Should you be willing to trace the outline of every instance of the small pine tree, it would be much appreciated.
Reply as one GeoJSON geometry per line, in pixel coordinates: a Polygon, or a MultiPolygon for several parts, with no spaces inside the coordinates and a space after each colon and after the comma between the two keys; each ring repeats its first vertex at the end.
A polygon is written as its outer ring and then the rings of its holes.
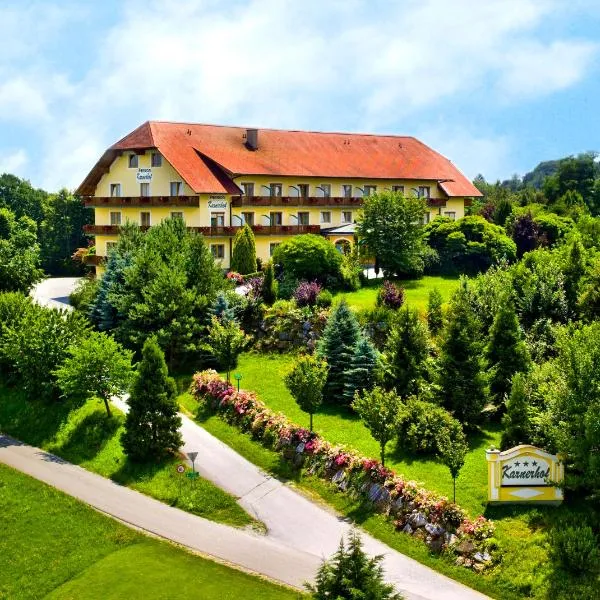
{"type": "Polygon", "coordinates": [[[471,307],[471,293],[468,287],[467,280],[463,279],[450,301],[449,316],[443,336],[437,373],[437,401],[455,414],[453,415],[466,426],[473,426],[481,420],[481,413],[487,399],[486,382],[482,366],[481,328],[471,307]]]}
{"type": "Polygon", "coordinates": [[[222,322],[234,320],[235,316],[234,309],[230,306],[226,296],[221,290],[218,294],[212,307],[210,310],[211,314],[213,315],[222,322]]]}
{"type": "Polygon", "coordinates": [[[411,395],[418,395],[427,376],[427,364],[430,348],[429,338],[426,324],[422,322],[417,311],[407,306],[400,310],[394,323],[385,348],[384,356],[385,378],[388,385],[395,388],[401,397],[407,397],[411,395]]]}
{"type": "Polygon", "coordinates": [[[377,378],[376,371],[379,360],[379,355],[377,351],[371,343],[366,337],[362,336],[357,344],[348,370],[346,376],[344,396],[347,403],[351,403],[357,391],[370,390],[375,386],[377,378]]]}
{"type": "Polygon", "coordinates": [[[142,350],[142,360],[138,365],[128,404],[129,408],[125,422],[125,430],[121,439],[124,451],[133,461],[143,461],[158,460],[177,453],[182,443],[180,431],[181,419],[177,413],[176,388],[174,379],[169,377],[164,355],[155,338],[151,337],[146,340],[142,350]]]}
{"type": "Polygon", "coordinates": [[[233,243],[233,249],[231,259],[231,269],[243,275],[257,272],[256,250],[255,239],[252,229],[246,223],[236,234],[233,243]]]}
{"type": "Polygon", "coordinates": [[[403,596],[395,592],[393,586],[385,583],[383,569],[381,565],[382,555],[371,558],[363,551],[361,537],[356,531],[352,531],[349,536],[347,549],[342,537],[338,549],[331,559],[324,562],[318,571],[315,580],[315,585],[305,585],[314,600],[340,600],[347,599],[382,600],[402,600],[403,596]]]}
{"type": "Polygon", "coordinates": [[[111,300],[111,294],[124,283],[124,271],[130,262],[129,258],[115,252],[110,252],[108,258],[106,265],[106,269],[99,283],[98,292],[94,301],[91,305],[89,315],[90,319],[100,331],[107,331],[117,327],[119,320],[119,315],[117,310],[111,300]]]}
{"type": "Polygon", "coordinates": [[[329,370],[324,392],[326,398],[335,403],[342,403],[344,399],[345,382],[355,347],[360,337],[358,321],[343,299],[333,310],[328,320],[317,349],[317,355],[325,360],[329,366],[329,370]]]}
{"type": "Polygon", "coordinates": [[[489,380],[491,397],[497,405],[501,404],[510,390],[510,380],[516,372],[526,372],[530,364],[530,359],[528,349],[523,337],[515,309],[511,301],[506,297],[499,306],[495,316],[493,324],[490,330],[489,342],[486,348],[486,357],[490,374],[489,380]]]}
{"type": "Polygon", "coordinates": [[[271,306],[275,301],[277,297],[277,284],[275,280],[273,264],[269,261],[265,269],[261,293],[264,303],[271,306]]]}
{"type": "Polygon", "coordinates": [[[443,298],[438,288],[433,288],[429,293],[427,315],[427,320],[429,329],[432,335],[437,335],[443,326],[443,310],[442,312],[443,298]]]}
{"type": "Polygon", "coordinates": [[[506,412],[502,419],[503,431],[501,441],[501,445],[503,449],[507,449],[521,443],[528,443],[531,431],[529,413],[529,404],[526,381],[526,376],[522,373],[516,373],[512,379],[512,385],[509,397],[506,402],[506,412]]]}
{"type": "Polygon", "coordinates": [[[576,238],[572,244],[568,256],[567,263],[564,269],[564,287],[570,316],[576,316],[578,311],[578,302],[581,285],[584,276],[586,272],[585,250],[580,240],[576,238]]]}

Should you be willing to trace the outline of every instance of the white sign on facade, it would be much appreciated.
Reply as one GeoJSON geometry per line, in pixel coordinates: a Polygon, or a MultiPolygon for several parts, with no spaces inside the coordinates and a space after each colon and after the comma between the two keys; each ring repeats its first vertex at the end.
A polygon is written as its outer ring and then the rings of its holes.
{"type": "Polygon", "coordinates": [[[150,168],[138,168],[138,170],[136,174],[136,178],[138,182],[150,182],[152,179],[152,169],[150,168]]]}
{"type": "Polygon", "coordinates": [[[227,201],[225,195],[211,195],[209,198],[208,205],[209,209],[216,209],[223,210],[227,208],[227,201]]]}

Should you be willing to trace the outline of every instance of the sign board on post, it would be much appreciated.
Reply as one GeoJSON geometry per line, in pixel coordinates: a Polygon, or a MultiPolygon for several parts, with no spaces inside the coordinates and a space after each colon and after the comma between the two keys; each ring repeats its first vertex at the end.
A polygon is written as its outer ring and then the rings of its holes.
{"type": "Polygon", "coordinates": [[[561,483],[564,478],[564,468],[561,455],[553,455],[531,445],[520,445],[503,452],[496,450],[486,450],[486,456],[488,463],[488,503],[519,503],[523,502],[536,503],[560,503],[563,499],[563,490],[555,485],[561,483]]]}

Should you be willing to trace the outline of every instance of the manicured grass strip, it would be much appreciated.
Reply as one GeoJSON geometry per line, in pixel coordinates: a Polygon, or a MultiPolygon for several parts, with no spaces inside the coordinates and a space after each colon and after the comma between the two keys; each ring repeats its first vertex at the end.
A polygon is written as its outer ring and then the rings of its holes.
{"type": "Polygon", "coordinates": [[[297,592],[191,554],[167,543],[149,538],[126,527],[53,488],[0,464],[0,511],[2,526],[0,543],[0,599],[21,600],[48,597],[54,599],[164,599],[169,598],[218,600],[240,598],[290,599],[302,597],[297,592]]]}
{"type": "Polygon", "coordinates": [[[176,473],[176,466],[181,460],[174,459],[156,464],[138,464],[128,461],[124,454],[119,440],[123,429],[124,416],[117,409],[113,409],[113,418],[108,418],[104,409],[98,401],[92,400],[77,408],[70,410],[60,403],[49,405],[28,401],[19,391],[0,387],[0,430],[20,440],[42,448],[80,466],[132,488],[173,506],[212,520],[236,526],[254,525],[257,529],[262,527],[236,501],[233,497],[203,478],[192,480],[176,473]]]}

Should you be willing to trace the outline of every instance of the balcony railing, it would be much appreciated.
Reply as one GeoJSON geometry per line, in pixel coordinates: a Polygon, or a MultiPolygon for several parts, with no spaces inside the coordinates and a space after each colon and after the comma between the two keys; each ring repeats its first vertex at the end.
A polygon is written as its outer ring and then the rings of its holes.
{"type": "Polygon", "coordinates": [[[96,266],[101,265],[105,262],[106,258],[106,257],[94,254],[88,254],[88,255],[84,257],[83,261],[85,265],[92,266],[96,266]]]}
{"type": "MultiPolygon", "coordinates": [[[[318,234],[321,229],[319,225],[255,225],[251,227],[256,235],[296,235],[310,233],[318,234]]],[[[218,237],[233,237],[240,228],[240,226],[208,226],[206,227],[187,227],[188,230],[196,233],[200,233],[205,236],[218,237]]],[[[114,225],[84,225],[84,232],[93,235],[118,235],[120,230],[120,226],[114,225]]],[[[147,230],[149,227],[139,227],[143,230],[147,230]]]]}
{"type": "Polygon", "coordinates": [[[232,196],[231,203],[233,207],[252,206],[362,206],[362,198],[356,197],[294,197],[272,196],[232,196]]]}
{"type": "Polygon", "coordinates": [[[199,206],[199,196],[141,196],[137,197],[86,197],[83,204],[88,207],[117,206],[131,206],[142,207],[147,206],[151,207],[166,206],[199,206]]]}

